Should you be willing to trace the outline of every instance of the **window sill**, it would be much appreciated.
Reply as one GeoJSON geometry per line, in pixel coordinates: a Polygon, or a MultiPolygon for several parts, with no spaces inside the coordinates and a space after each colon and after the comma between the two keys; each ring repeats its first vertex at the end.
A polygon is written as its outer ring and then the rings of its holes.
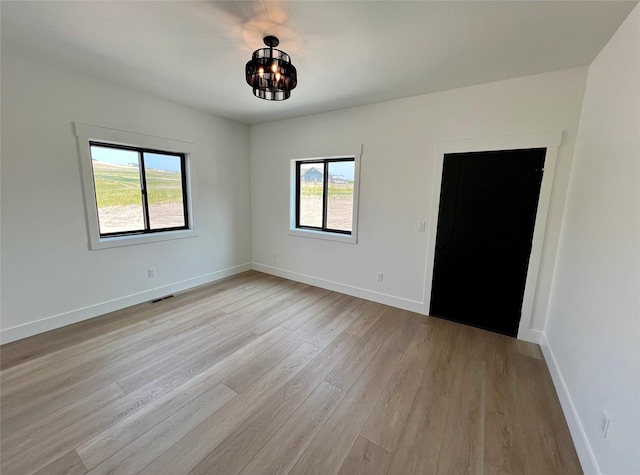
{"type": "Polygon", "coordinates": [[[91,240],[90,245],[91,250],[98,250],[110,248],[150,243],[196,237],[199,235],[193,230],[182,230],[180,231],[172,231],[147,234],[101,238],[97,240],[91,240]]]}
{"type": "Polygon", "coordinates": [[[308,238],[320,239],[353,244],[357,244],[357,238],[354,234],[350,235],[320,231],[308,230],[304,229],[290,229],[288,233],[290,235],[308,238]]]}

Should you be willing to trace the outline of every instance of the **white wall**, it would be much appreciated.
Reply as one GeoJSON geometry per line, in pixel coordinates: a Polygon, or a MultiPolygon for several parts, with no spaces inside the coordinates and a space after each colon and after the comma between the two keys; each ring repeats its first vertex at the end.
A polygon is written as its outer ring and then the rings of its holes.
{"type": "Polygon", "coordinates": [[[545,334],[548,344],[544,349],[586,472],[612,474],[640,474],[640,138],[640,7],[636,7],[590,67],[560,242],[545,334]],[[602,438],[599,427],[604,409],[611,419],[607,440],[602,438]]]}
{"type": "Polygon", "coordinates": [[[3,342],[19,338],[215,279],[250,263],[250,191],[248,127],[170,102],[19,58],[2,55],[2,148],[2,312],[1,325],[3,342]],[[81,184],[80,163],[72,127],[73,121],[193,142],[196,148],[191,157],[194,192],[194,217],[199,236],[193,238],[94,251],[90,251],[81,184]],[[147,278],[147,267],[157,268],[157,278],[147,278]]]}
{"type": "Polygon", "coordinates": [[[325,113],[251,126],[252,226],[253,259],[259,269],[415,310],[422,308],[428,232],[417,232],[417,222],[430,222],[436,145],[442,141],[468,138],[526,134],[561,130],[565,132],[563,144],[560,148],[531,327],[539,332],[543,329],[557,243],[586,78],[586,68],[578,68],[325,113]],[[348,144],[364,144],[361,167],[358,245],[312,239],[288,235],[289,215],[289,158],[304,156],[305,151],[348,144]],[[384,271],[384,283],[376,282],[376,271],[384,271]]]}

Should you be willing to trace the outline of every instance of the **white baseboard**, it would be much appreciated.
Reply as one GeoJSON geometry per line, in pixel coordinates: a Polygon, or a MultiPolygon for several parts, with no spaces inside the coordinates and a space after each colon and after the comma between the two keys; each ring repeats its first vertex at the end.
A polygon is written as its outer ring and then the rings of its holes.
{"type": "Polygon", "coordinates": [[[52,330],[141,303],[170,294],[182,291],[205,284],[233,275],[250,270],[252,265],[247,263],[167,285],[82,308],[44,318],[39,320],[0,330],[0,345],[52,330]]]}
{"type": "Polygon", "coordinates": [[[522,335],[519,335],[518,338],[520,339],[531,343],[540,344],[542,340],[543,334],[543,332],[538,330],[530,329],[527,332],[522,335]]]}
{"type": "Polygon", "coordinates": [[[401,298],[348,285],[286,270],[254,262],[251,266],[254,270],[318,287],[356,297],[411,311],[421,313],[422,311],[422,302],[401,298]]]}
{"type": "Polygon", "coordinates": [[[553,351],[544,333],[541,336],[540,345],[552,378],[566,420],[581,464],[583,471],[585,475],[600,475],[601,472],[583,426],[581,422],[565,381],[553,351]]]}

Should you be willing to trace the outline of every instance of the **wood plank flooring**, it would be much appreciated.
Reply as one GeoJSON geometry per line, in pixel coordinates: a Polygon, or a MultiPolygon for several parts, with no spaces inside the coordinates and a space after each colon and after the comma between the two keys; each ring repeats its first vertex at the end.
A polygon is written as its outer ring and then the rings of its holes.
{"type": "Polygon", "coordinates": [[[343,474],[582,474],[553,385],[539,347],[504,336],[251,271],[156,302],[143,304],[0,347],[0,401],[0,471],[4,474],[163,474],[178,475],[343,474]]]}

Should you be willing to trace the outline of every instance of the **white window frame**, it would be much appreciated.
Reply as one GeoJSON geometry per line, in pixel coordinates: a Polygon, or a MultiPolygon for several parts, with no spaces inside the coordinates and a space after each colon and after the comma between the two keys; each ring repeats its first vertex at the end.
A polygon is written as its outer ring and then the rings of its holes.
{"type": "Polygon", "coordinates": [[[355,244],[357,243],[359,190],[360,184],[360,166],[363,144],[334,147],[329,147],[311,152],[296,154],[296,158],[290,158],[290,221],[288,234],[301,237],[327,240],[355,244]],[[296,228],[296,166],[297,162],[313,160],[335,159],[336,158],[352,158],[354,162],[354,186],[353,203],[352,226],[351,235],[334,232],[296,228]]]}
{"type": "Polygon", "coordinates": [[[115,129],[80,123],[74,123],[74,133],[77,138],[81,167],[85,208],[89,238],[89,246],[90,250],[96,250],[186,238],[198,236],[194,227],[193,212],[193,193],[191,179],[190,155],[195,145],[188,142],[115,129]],[[154,233],[105,237],[100,236],[97,207],[90,146],[90,141],[159,150],[185,154],[185,173],[188,219],[188,229],[174,230],[154,233]]]}

